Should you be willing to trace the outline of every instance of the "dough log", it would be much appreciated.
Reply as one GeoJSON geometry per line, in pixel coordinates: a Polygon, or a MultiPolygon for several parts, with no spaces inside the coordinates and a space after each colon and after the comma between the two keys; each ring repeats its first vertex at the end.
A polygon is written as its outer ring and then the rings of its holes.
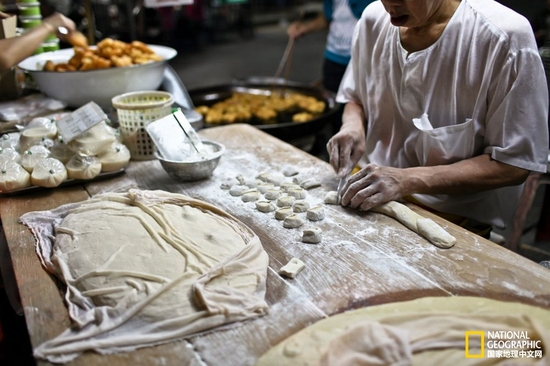
{"type": "Polygon", "coordinates": [[[451,235],[432,220],[421,216],[414,212],[406,206],[400,203],[392,201],[370,209],[371,211],[384,214],[397,220],[411,230],[424,237],[437,247],[445,249],[451,248],[456,242],[456,238],[451,235]]]}

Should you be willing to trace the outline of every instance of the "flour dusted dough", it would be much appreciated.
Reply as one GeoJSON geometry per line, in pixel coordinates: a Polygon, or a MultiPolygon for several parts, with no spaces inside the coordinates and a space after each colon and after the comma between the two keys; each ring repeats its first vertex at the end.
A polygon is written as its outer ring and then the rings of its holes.
{"type": "Polygon", "coordinates": [[[304,229],[302,236],[302,242],[306,243],[315,244],[321,242],[322,236],[322,230],[318,227],[309,227],[311,228],[304,229]]]}
{"type": "MultiPolygon", "coordinates": [[[[544,352],[544,358],[518,359],[495,358],[465,359],[465,330],[527,331],[532,340],[541,340],[543,345],[550,344],[550,311],[541,308],[513,302],[504,302],[483,298],[450,296],[448,297],[426,297],[415,300],[391,303],[358,309],[332,316],[319,321],[284,340],[260,357],[255,366],[334,365],[410,365],[415,366],[438,365],[452,365],[485,366],[500,365],[505,366],[506,362],[515,361],[522,361],[521,365],[533,365],[542,366],[548,364],[548,353],[544,352]]],[[[472,344],[471,354],[479,353],[472,344]]],[[[508,363],[509,366],[517,363],[508,363]]]]}
{"type": "Polygon", "coordinates": [[[243,202],[253,202],[258,200],[261,196],[261,194],[255,189],[250,189],[243,194],[241,198],[243,202]]]}
{"type": "Polygon", "coordinates": [[[279,273],[284,276],[290,278],[295,278],[298,273],[302,271],[305,267],[305,263],[299,259],[297,258],[292,258],[285,266],[281,267],[280,271],[279,273]]]}
{"type": "Polygon", "coordinates": [[[256,207],[258,210],[258,211],[266,213],[275,211],[276,207],[271,201],[259,201],[257,202],[256,203],[256,207]]]}
{"type": "Polygon", "coordinates": [[[283,207],[276,210],[274,215],[277,220],[283,220],[287,217],[293,214],[293,211],[291,207],[283,207]]]}
{"type": "Polygon", "coordinates": [[[306,215],[307,218],[312,221],[319,221],[324,219],[325,218],[325,214],[323,206],[319,205],[314,207],[307,210],[306,215]]]}
{"type": "Polygon", "coordinates": [[[294,203],[296,199],[295,197],[291,196],[282,196],[284,197],[279,197],[276,202],[276,205],[279,207],[283,207],[292,206],[294,203]]]}
{"type": "Polygon", "coordinates": [[[300,201],[296,201],[292,206],[295,213],[299,213],[308,212],[306,211],[310,208],[310,204],[307,201],[299,200],[300,201]]]}
{"type": "Polygon", "coordinates": [[[381,213],[391,217],[397,220],[411,230],[423,236],[424,237],[437,247],[447,249],[455,245],[456,239],[434,222],[417,214],[406,206],[400,203],[392,201],[370,209],[371,211],[381,213]]]}
{"type": "MultiPolygon", "coordinates": [[[[283,227],[288,228],[297,228],[303,225],[304,221],[301,217],[294,213],[290,215],[286,217],[285,216],[283,223],[283,227]]],[[[290,209],[291,211],[292,212],[292,209],[290,209]]]]}
{"type": "Polygon", "coordinates": [[[324,198],[324,203],[327,204],[334,205],[338,205],[338,192],[336,191],[330,191],[328,192],[327,192],[324,198]]]}
{"type": "Polygon", "coordinates": [[[44,343],[35,349],[35,356],[54,362],[67,362],[89,349],[104,353],[122,352],[171,341],[224,324],[266,314],[268,308],[265,299],[268,257],[255,233],[231,215],[210,204],[182,195],[159,191],[131,190],[124,194],[111,193],[79,203],[62,206],[55,210],[25,214],[20,220],[31,229],[38,241],[37,250],[42,263],[48,271],[58,276],[68,286],[66,296],[73,325],[59,336],[44,343]]]}
{"type": "Polygon", "coordinates": [[[229,190],[229,194],[232,196],[236,197],[241,196],[246,192],[250,190],[251,189],[247,186],[243,185],[233,185],[229,190]]]}

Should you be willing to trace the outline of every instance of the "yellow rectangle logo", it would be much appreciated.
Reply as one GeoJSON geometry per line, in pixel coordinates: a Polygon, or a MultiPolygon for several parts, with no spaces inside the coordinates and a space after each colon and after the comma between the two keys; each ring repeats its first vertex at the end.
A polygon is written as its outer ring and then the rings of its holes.
{"type": "Polygon", "coordinates": [[[468,358],[483,358],[484,356],[484,331],[466,331],[465,334],[465,357],[468,358]],[[470,340],[470,336],[479,336],[480,338],[480,353],[478,354],[470,354],[470,349],[469,344],[470,340]]]}

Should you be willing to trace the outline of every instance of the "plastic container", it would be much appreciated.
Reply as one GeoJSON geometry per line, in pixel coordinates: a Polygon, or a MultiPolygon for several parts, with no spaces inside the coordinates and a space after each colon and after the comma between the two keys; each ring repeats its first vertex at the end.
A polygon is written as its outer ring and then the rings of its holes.
{"type": "Polygon", "coordinates": [[[42,17],[40,16],[30,16],[26,17],[20,16],[19,18],[21,25],[22,29],[30,29],[40,25],[42,22],[42,17]]]}
{"type": "Polygon", "coordinates": [[[155,159],[156,146],[148,134],[146,128],[147,124],[171,114],[172,105],[174,101],[172,94],[162,91],[139,91],[122,94],[112,98],[112,105],[117,111],[118,122],[123,142],[130,151],[132,160],[148,160],[155,159]]]}
{"type": "Polygon", "coordinates": [[[47,52],[59,50],[60,48],[58,39],[56,39],[56,40],[42,43],[41,46],[44,52],[47,52]]]}
{"type": "Polygon", "coordinates": [[[32,3],[28,3],[18,4],[19,15],[22,16],[41,16],[41,14],[40,3],[36,2],[32,3]]]}

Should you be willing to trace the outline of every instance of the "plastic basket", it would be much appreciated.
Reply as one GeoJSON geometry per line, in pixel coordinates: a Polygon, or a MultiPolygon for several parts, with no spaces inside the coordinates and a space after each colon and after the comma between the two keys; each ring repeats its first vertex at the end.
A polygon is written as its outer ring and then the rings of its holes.
{"type": "Polygon", "coordinates": [[[172,105],[174,100],[170,93],[162,91],[141,91],[122,94],[112,98],[112,105],[117,111],[117,115],[123,143],[127,146],[131,154],[131,159],[136,160],[149,160],[155,158],[154,154],[156,150],[156,146],[149,136],[146,130],[147,123],[148,124],[170,114],[172,105]]]}

